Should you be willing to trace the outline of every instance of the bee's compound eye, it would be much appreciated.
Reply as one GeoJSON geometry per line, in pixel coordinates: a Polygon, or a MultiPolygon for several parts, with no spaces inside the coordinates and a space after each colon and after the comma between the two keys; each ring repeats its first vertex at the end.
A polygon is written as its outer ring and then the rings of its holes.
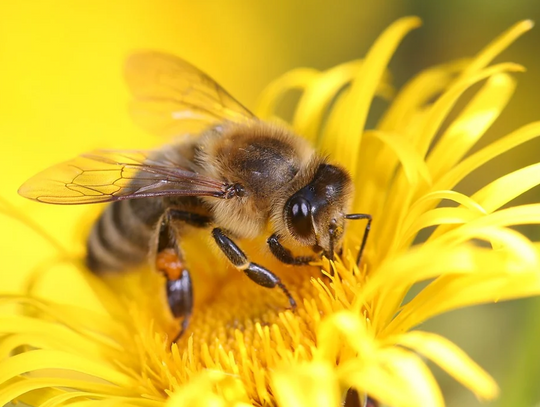
{"type": "Polygon", "coordinates": [[[303,197],[297,196],[298,197],[293,197],[289,203],[288,210],[288,216],[290,225],[294,232],[299,237],[309,238],[313,233],[313,228],[311,216],[311,205],[309,201],[303,197]]]}

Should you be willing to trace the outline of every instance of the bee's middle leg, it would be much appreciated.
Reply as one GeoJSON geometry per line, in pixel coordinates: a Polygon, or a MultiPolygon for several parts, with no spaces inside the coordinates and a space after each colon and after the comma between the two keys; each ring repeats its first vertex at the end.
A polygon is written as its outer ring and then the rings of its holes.
{"type": "Polygon", "coordinates": [[[193,226],[204,227],[210,222],[209,218],[202,215],[172,209],[168,209],[162,217],[157,242],[156,269],[166,277],[166,291],[168,304],[172,313],[175,318],[182,319],[180,330],[172,342],[176,342],[187,328],[192,313],[193,303],[193,292],[192,283],[189,271],[185,267],[183,261],[183,255],[177,240],[177,231],[174,225],[178,221],[187,223],[193,226]]]}
{"type": "Polygon", "coordinates": [[[259,285],[268,288],[272,288],[279,287],[287,297],[293,311],[296,307],[296,302],[286,287],[282,282],[278,276],[277,276],[269,270],[255,263],[249,261],[244,252],[238,247],[234,241],[230,238],[219,228],[213,228],[212,233],[213,237],[217,245],[232,264],[238,269],[242,271],[253,281],[259,285]]]}

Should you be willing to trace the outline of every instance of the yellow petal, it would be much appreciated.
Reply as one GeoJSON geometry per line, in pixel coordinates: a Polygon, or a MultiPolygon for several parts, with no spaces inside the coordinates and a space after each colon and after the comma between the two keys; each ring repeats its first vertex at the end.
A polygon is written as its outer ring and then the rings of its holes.
{"type": "Polygon", "coordinates": [[[343,388],[354,388],[361,394],[367,394],[382,404],[395,407],[432,406],[444,406],[442,396],[435,380],[427,367],[419,357],[406,350],[394,347],[390,348],[372,349],[371,358],[368,364],[361,360],[353,359],[341,361],[337,369],[340,382],[343,388]]]}
{"type": "Polygon", "coordinates": [[[55,388],[46,388],[41,390],[22,395],[15,401],[20,401],[30,406],[42,406],[55,397],[63,393],[62,391],[55,388]]]}
{"type": "Polygon", "coordinates": [[[417,331],[412,331],[392,339],[398,344],[409,348],[428,358],[434,362],[480,398],[486,400],[494,399],[498,394],[498,387],[494,380],[482,369],[463,352],[460,348],[448,340],[436,334],[432,333],[417,331]]]}
{"type": "Polygon", "coordinates": [[[339,364],[338,369],[340,381],[345,388],[354,388],[361,394],[367,394],[384,405],[395,407],[414,407],[414,401],[407,400],[406,396],[410,390],[402,382],[401,377],[396,377],[389,372],[383,367],[375,365],[373,362],[365,365],[358,364],[353,360],[339,364]]]}
{"type": "Polygon", "coordinates": [[[9,317],[0,317],[0,332],[5,333],[9,332],[11,336],[0,343],[0,358],[8,356],[13,350],[22,345],[29,344],[39,348],[54,348],[59,343],[67,343],[69,350],[97,356],[102,354],[107,351],[103,348],[103,344],[99,344],[86,337],[77,334],[72,330],[64,326],[37,318],[33,318],[22,316],[13,316],[9,317]]]}
{"type": "Polygon", "coordinates": [[[540,184],[540,162],[520,169],[505,175],[484,187],[471,197],[482,206],[486,211],[491,212],[496,210],[536,186],[540,184]]]}
{"type": "MultiPolygon", "coordinates": [[[[500,64],[489,67],[482,71],[472,74],[453,86],[437,100],[431,109],[428,117],[423,127],[419,133],[418,139],[416,145],[418,151],[421,156],[426,154],[429,147],[439,128],[454,105],[461,94],[469,87],[481,80],[489,77],[500,72],[522,70],[521,66],[514,64],[500,64]]],[[[414,195],[418,196],[429,187],[421,188],[417,185],[411,186],[405,176],[398,172],[395,179],[389,187],[390,190],[385,200],[386,204],[383,208],[379,208],[383,213],[392,215],[375,231],[378,235],[377,240],[388,242],[392,241],[393,236],[396,224],[400,224],[405,215],[414,195]]],[[[441,189],[451,189],[453,185],[447,187],[443,185],[441,189]]],[[[381,256],[381,251],[377,251],[377,255],[381,256]]],[[[436,190],[431,187],[431,191],[436,190]]]]}
{"type": "Polygon", "coordinates": [[[249,401],[244,387],[239,379],[231,376],[228,376],[223,372],[215,370],[206,370],[192,377],[190,381],[182,386],[176,391],[170,397],[165,403],[167,407],[202,406],[200,407],[222,407],[229,406],[242,407],[253,406],[249,401]]]}
{"type": "Polygon", "coordinates": [[[512,207],[500,210],[487,215],[478,217],[461,226],[439,236],[434,237],[431,241],[436,241],[440,244],[455,244],[469,240],[479,236],[478,233],[483,234],[482,229],[493,227],[493,228],[540,223],[540,204],[529,204],[520,206],[512,207]]]}
{"type": "MultiPolygon", "coordinates": [[[[115,338],[120,339],[129,337],[125,326],[119,325],[112,320],[102,317],[105,315],[88,309],[74,306],[66,306],[62,304],[58,304],[48,303],[35,298],[7,295],[2,295],[0,298],[0,304],[11,303],[27,306],[27,312],[36,315],[46,316],[66,325],[76,332],[85,332],[91,339],[107,346],[119,348],[110,338],[115,338]],[[96,327],[99,327],[99,332],[96,332],[96,327]]],[[[114,304],[113,308],[118,309],[123,305],[120,301],[110,301],[114,304]]],[[[109,290],[104,297],[114,297],[114,293],[109,290]]]]}
{"type": "MultiPolygon", "coordinates": [[[[444,401],[440,390],[434,377],[423,361],[417,356],[403,349],[395,348],[387,348],[378,352],[378,356],[379,362],[383,368],[389,371],[390,376],[394,378],[390,383],[401,382],[397,387],[402,390],[400,401],[391,405],[401,406],[421,406],[444,407],[444,401]]],[[[385,402],[384,398],[380,400],[385,402]]]]}
{"type": "Polygon", "coordinates": [[[505,72],[523,72],[524,68],[520,65],[512,63],[503,63],[491,66],[479,71],[471,72],[469,75],[463,76],[458,80],[435,102],[430,110],[428,119],[419,133],[416,143],[419,151],[422,155],[426,154],[435,136],[449,113],[463,93],[472,86],[477,83],[492,76],[505,72]]]}
{"type": "Polygon", "coordinates": [[[502,73],[493,75],[466,106],[441,137],[427,159],[427,164],[433,178],[437,178],[455,165],[482,136],[500,114],[508,102],[515,89],[516,81],[507,74],[502,73]]]}
{"type": "Polygon", "coordinates": [[[118,385],[130,387],[133,384],[132,379],[120,372],[111,365],[95,360],[66,352],[51,350],[35,350],[33,351],[15,355],[2,362],[2,368],[0,372],[0,382],[4,382],[23,373],[46,368],[67,369],[98,377],[118,385]]]}
{"type": "Polygon", "coordinates": [[[341,104],[340,109],[334,109],[331,115],[329,124],[323,139],[322,150],[330,153],[339,158],[340,162],[347,168],[354,177],[356,173],[357,159],[362,134],[371,102],[388,63],[398,44],[407,33],[421,24],[420,19],[413,17],[400,19],[389,27],[377,40],[366,56],[361,70],[353,81],[350,90],[346,96],[346,103],[341,104]]]}
{"type": "Polygon", "coordinates": [[[387,326],[385,332],[402,333],[435,316],[462,307],[525,297],[540,294],[540,277],[536,270],[527,272],[513,273],[506,270],[505,257],[496,252],[476,249],[482,253],[477,254],[479,263],[486,269],[486,273],[452,274],[443,275],[432,282],[403,307],[400,313],[387,326]]]}
{"type": "MultiPolygon", "coordinates": [[[[425,251],[421,248],[417,248],[395,258],[390,258],[382,264],[366,283],[359,295],[359,301],[366,302],[375,301],[373,313],[377,315],[377,319],[371,322],[377,328],[381,328],[392,320],[404,297],[412,284],[439,276],[448,273],[472,273],[478,268],[478,261],[475,257],[475,253],[471,251],[469,247],[463,246],[434,251],[437,261],[433,260],[429,250],[425,251]],[[387,281],[393,281],[390,286],[387,281]]],[[[401,318],[400,314],[395,318],[401,318]]]]}
{"type": "Polygon", "coordinates": [[[298,68],[288,72],[269,84],[260,95],[255,111],[262,119],[271,119],[275,114],[276,108],[285,94],[292,89],[299,89],[301,90],[309,86],[319,75],[319,71],[311,68],[298,68]]]}
{"type": "MultiPolygon", "coordinates": [[[[362,68],[363,60],[350,61],[352,62],[339,65],[324,72],[317,76],[306,88],[300,99],[296,108],[293,120],[293,127],[297,133],[311,141],[314,145],[318,145],[317,140],[323,126],[323,121],[326,116],[326,112],[335,97],[346,84],[356,77],[362,68]]],[[[382,77],[380,82],[376,90],[377,95],[388,98],[392,95],[393,90],[389,82],[389,76],[386,72],[382,77]]]]}
{"type": "Polygon", "coordinates": [[[521,144],[540,136],[540,122],[535,122],[524,126],[517,130],[494,142],[468,157],[451,169],[439,179],[435,181],[431,188],[431,191],[446,189],[451,189],[467,176],[487,162],[521,144]]]}
{"type": "Polygon", "coordinates": [[[470,197],[455,191],[447,190],[440,190],[438,191],[431,192],[424,195],[413,203],[410,208],[404,221],[403,230],[410,228],[412,222],[416,220],[428,207],[433,207],[440,202],[444,200],[453,201],[478,214],[486,214],[486,210],[470,197]]]}
{"type": "MultiPolygon", "coordinates": [[[[534,187],[540,184],[540,164],[534,164],[505,175],[487,185],[473,195],[471,199],[475,201],[487,212],[493,212],[534,187]]],[[[434,239],[450,230],[450,228],[441,226],[430,236],[430,240],[434,239]]],[[[421,202],[418,206],[423,206],[421,202]]]]}
{"type": "Polygon", "coordinates": [[[427,105],[444,90],[455,77],[457,72],[461,72],[466,65],[467,67],[467,61],[463,60],[433,67],[425,70],[421,72],[407,83],[399,92],[377,125],[377,129],[383,131],[406,131],[410,126],[410,121],[413,116],[427,105]]]}
{"type": "Polygon", "coordinates": [[[41,392],[43,388],[51,387],[80,389],[86,391],[94,393],[113,395],[121,395],[127,392],[121,387],[103,383],[57,377],[52,378],[18,377],[6,383],[3,383],[0,389],[0,403],[5,406],[12,400],[39,388],[41,392]]]}
{"type": "MultiPolygon", "coordinates": [[[[84,400],[77,400],[77,398],[81,398],[81,394],[77,397],[73,395],[69,395],[69,397],[64,397],[56,401],[54,405],[62,406],[68,404],[73,407],[139,407],[147,405],[142,403],[137,399],[126,400],[122,399],[90,400],[82,399],[84,400]]],[[[53,405],[44,405],[41,407],[53,407],[53,405]]],[[[149,405],[149,407],[158,407],[160,406],[154,405],[149,405]]]]}
{"type": "Polygon", "coordinates": [[[368,333],[364,321],[359,316],[352,312],[348,311],[339,311],[329,316],[323,320],[317,332],[317,337],[318,347],[316,357],[325,360],[335,360],[344,340],[347,345],[356,353],[358,358],[369,358],[372,351],[372,340],[368,333]]]}
{"type": "Polygon", "coordinates": [[[410,184],[415,185],[418,181],[420,176],[428,185],[431,184],[431,178],[430,173],[421,156],[419,156],[408,140],[400,134],[392,133],[387,133],[379,131],[367,131],[364,136],[378,139],[391,149],[398,158],[403,167],[404,172],[410,184]]]}
{"type": "Polygon", "coordinates": [[[472,63],[467,68],[462,75],[467,75],[471,72],[481,69],[486,66],[498,55],[524,33],[533,28],[534,24],[533,20],[525,20],[516,24],[496,38],[479,53],[477,55],[472,63]]]}
{"type": "Polygon", "coordinates": [[[296,108],[293,120],[293,127],[297,133],[308,139],[315,145],[325,114],[326,109],[340,89],[351,80],[361,67],[362,61],[357,60],[346,64],[340,65],[325,72],[319,75],[304,92],[296,108]]]}
{"type": "Polygon", "coordinates": [[[469,222],[484,215],[476,210],[471,210],[467,208],[435,208],[420,215],[409,228],[403,231],[403,235],[399,237],[405,245],[408,245],[417,234],[417,233],[423,229],[431,226],[451,224],[461,224],[469,222]]]}
{"type": "MultiPolygon", "coordinates": [[[[410,81],[399,93],[377,126],[377,130],[399,134],[412,145],[421,126],[428,114],[427,107],[434,99],[439,97],[441,93],[455,77],[456,73],[462,70],[465,65],[464,61],[460,61],[428,69],[410,81]]],[[[362,144],[361,155],[359,159],[359,172],[357,178],[358,182],[362,182],[362,205],[372,211],[382,206],[380,202],[381,198],[380,190],[381,186],[388,185],[395,173],[398,164],[394,152],[389,148],[381,148],[377,146],[372,146],[369,140],[364,140],[362,144]],[[376,177],[369,177],[373,173],[373,168],[377,168],[376,177]]]]}
{"type": "Polygon", "coordinates": [[[330,363],[321,361],[316,361],[306,364],[289,366],[276,370],[271,374],[272,388],[277,400],[279,407],[338,407],[341,405],[340,400],[340,390],[339,383],[330,363]]]}

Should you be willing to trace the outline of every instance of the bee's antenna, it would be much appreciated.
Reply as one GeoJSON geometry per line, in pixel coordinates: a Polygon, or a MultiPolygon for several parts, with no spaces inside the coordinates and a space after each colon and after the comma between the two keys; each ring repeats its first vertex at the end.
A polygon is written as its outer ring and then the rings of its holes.
{"type": "Polygon", "coordinates": [[[352,220],[359,220],[366,219],[368,220],[365,228],[360,248],[358,253],[356,262],[359,267],[360,263],[364,249],[366,245],[370,229],[371,229],[372,217],[370,214],[364,214],[358,213],[360,214],[349,214],[345,215],[345,219],[352,220]]]}

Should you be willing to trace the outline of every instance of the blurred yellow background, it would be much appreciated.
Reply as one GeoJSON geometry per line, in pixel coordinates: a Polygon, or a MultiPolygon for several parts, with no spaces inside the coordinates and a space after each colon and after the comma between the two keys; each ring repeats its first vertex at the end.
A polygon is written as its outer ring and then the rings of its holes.
{"type": "MultiPolygon", "coordinates": [[[[1,197],[37,222],[67,247],[80,246],[79,225],[96,213],[85,207],[57,207],[33,203],[17,196],[16,191],[20,184],[41,169],[94,148],[146,148],[161,144],[163,140],[143,133],[130,122],[126,107],[129,99],[121,74],[123,60],[134,49],[158,49],[179,55],[206,71],[248,107],[254,107],[257,96],[268,82],[292,68],[306,66],[323,69],[364,55],[375,38],[389,23],[404,15],[420,15],[425,25],[407,37],[390,65],[397,87],[425,67],[474,54],[493,38],[518,20],[540,16],[540,3],[536,0],[388,1],[370,2],[357,0],[314,2],[291,1],[255,2],[246,0],[212,1],[158,0],[154,1],[56,0],[0,1],[0,139],[2,186],[1,197]]],[[[535,391],[539,370],[528,373],[520,358],[520,349],[534,340],[523,334],[535,322],[540,326],[540,318],[534,316],[540,308],[538,301],[530,300],[453,312],[424,327],[442,332],[460,345],[497,378],[503,387],[503,397],[493,405],[530,405],[540,397],[535,391]]],[[[540,81],[540,28],[514,43],[498,60],[521,62],[529,71],[519,76],[519,85],[512,102],[486,136],[487,140],[499,137],[528,122],[540,119],[539,99],[540,81]]],[[[12,219],[0,214],[0,253],[2,257],[0,288],[4,291],[19,288],[28,272],[56,254],[39,236],[12,219]]],[[[497,165],[490,167],[476,179],[476,185],[506,171],[538,160],[539,146],[526,145],[497,165]]],[[[478,406],[472,395],[443,378],[449,406],[478,406]]],[[[60,272],[55,288],[68,300],[78,300],[82,294],[69,289],[74,275],[60,272]]],[[[529,365],[540,361],[540,350],[536,356],[528,356],[529,365]]],[[[523,199],[536,199],[532,192],[523,199]]],[[[469,183],[465,188],[478,188],[469,183]]],[[[534,229],[531,234],[540,236],[534,229]]]]}

